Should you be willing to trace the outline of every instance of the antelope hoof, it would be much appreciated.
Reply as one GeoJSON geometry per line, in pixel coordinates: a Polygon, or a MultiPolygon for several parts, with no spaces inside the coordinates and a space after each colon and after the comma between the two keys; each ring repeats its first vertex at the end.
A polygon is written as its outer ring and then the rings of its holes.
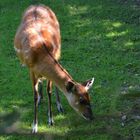
{"type": "Polygon", "coordinates": [[[49,118],[48,123],[49,126],[53,126],[54,124],[54,120],[51,118],[49,118]]]}
{"type": "Polygon", "coordinates": [[[64,113],[64,108],[63,110],[62,105],[59,109],[58,107],[58,112],[60,113],[64,113]]]}
{"type": "Polygon", "coordinates": [[[33,122],[32,131],[33,134],[37,133],[38,129],[38,127],[37,122],[35,125],[33,122]]]}
{"type": "Polygon", "coordinates": [[[59,113],[64,113],[64,110],[61,104],[59,102],[57,105],[57,109],[59,113]]]}

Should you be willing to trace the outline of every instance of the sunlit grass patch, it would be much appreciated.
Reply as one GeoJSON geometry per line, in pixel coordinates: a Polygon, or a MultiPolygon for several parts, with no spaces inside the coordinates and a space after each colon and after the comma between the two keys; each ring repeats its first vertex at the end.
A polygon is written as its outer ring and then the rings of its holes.
{"type": "Polygon", "coordinates": [[[76,7],[75,5],[69,5],[68,7],[70,15],[77,15],[78,14],[87,12],[88,8],[87,6],[80,6],[76,7]]]}
{"type": "Polygon", "coordinates": [[[116,27],[117,28],[121,27],[122,25],[123,24],[119,22],[115,22],[111,24],[113,25],[112,26],[116,27]]]}
{"type": "MultiPolygon", "coordinates": [[[[59,125],[59,120],[60,122],[66,117],[63,115],[56,115],[58,116],[54,117],[55,122],[58,122],[56,123],[52,126],[49,126],[47,123],[47,117],[46,115],[46,120],[40,121],[38,121],[38,132],[39,134],[43,133],[44,135],[46,132],[46,136],[47,134],[52,135],[56,135],[63,136],[68,133],[71,129],[65,124],[61,123],[59,125]]],[[[32,125],[33,121],[32,123],[31,119],[25,121],[21,122],[20,123],[20,129],[21,133],[22,131],[28,134],[29,133],[31,133],[32,129],[32,125]]]]}
{"type": "Polygon", "coordinates": [[[56,126],[48,127],[44,126],[40,126],[39,129],[40,132],[44,132],[54,135],[65,136],[70,130],[70,128],[66,127],[61,126],[63,127],[59,126],[60,127],[56,126]]]}
{"type": "Polygon", "coordinates": [[[134,45],[134,43],[130,41],[129,41],[125,43],[125,46],[128,47],[133,47],[134,45]]]}
{"type": "Polygon", "coordinates": [[[114,31],[109,33],[105,36],[109,37],[113,37],[126,35],[128,32],[129,31],[125,31],[119,32],[114,31]]]}

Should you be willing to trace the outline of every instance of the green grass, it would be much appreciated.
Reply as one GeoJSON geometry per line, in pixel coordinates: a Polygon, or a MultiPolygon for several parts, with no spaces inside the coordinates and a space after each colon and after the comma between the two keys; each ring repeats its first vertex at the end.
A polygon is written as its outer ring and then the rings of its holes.
{"type": "Polygon", "coordinates": [[[140,34],[140,6],[139,1],[135,0],[132,1],[128,0],[107,0],[103,1],[91,0],[71,0],[67,1],[57,0],[37,0],[39,1],[27,0],[22,1],[16,0],[5,0],[0,2],[0,139],[3,140],[45,139],[52,140],[50,139],[91,140],[116,140],[120,139],[127,140],[129,139],[140,140],[140,120],[135,118],[136,116],[140,116],[140,34]],[[61,115],[57,113],[55,102],[55,95],[53,95],[53,111],[55,124],[52,128],[47,125],[47,99],[45,99],[39,108],[39,131],[37,135],[31,135],[31,126],[33,119],[33,95],[28,70],[27,68],[21,68],[13,48],[13,41],[15,33],[20,22],[21,16],[24,11],[30,4],[42,3],[48,5],[56,14],[59,20],[61,26],[62,44],[62,51],[61,64],[66,68],[76,81],[82,82],[94,76],[95,78],[95,83],[90,92],[93,105],[94,105],[93,110],[95,118],[94,122],[86,122],[72,110],[64,96],[61,93],[64,108],[65,110],[65,114],[61,115]],[[123,127],[121,119],[123,115],[127,116],[123,127]]]}

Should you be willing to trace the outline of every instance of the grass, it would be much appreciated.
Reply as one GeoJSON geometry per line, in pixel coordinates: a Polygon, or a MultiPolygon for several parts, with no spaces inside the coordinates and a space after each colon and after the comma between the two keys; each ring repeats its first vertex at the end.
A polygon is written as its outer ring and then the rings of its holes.
{"type": "Polygon", "coordinates": [[[132,139],[136,140],[140,139],[140,119],[135,116],[140,116],[140,58],[140,5],[138,0],[119,0],[118,1],[112,0],[101,1],[91,0],[71,0],[67,1],[61,0],[37,0],[39,1],[27,0],[22,1],[16,0],[5,0],[0,2],[0,84],[0,140],[37,139],[53,139],[88,140],[113,140],[117,139],[128,140],[132,139]],[[62,44],[62,52],[61,63],[77,81],[81,82],[94,76],[95,78],[95,83],[90,92],[92,101],[94,106],[93,110],[95,118],[94,122],[87,122],[78,116],[71,108],[62,93],[63,108],[65,109],[65,114],[58,114],[55,105],[55,96],[53,99],[53,108],[55,125],[52,127],[47,126],[47,99],[45,99],[39,108],[39,132],[36,136],[31,134],[31,124],[33,120],[33,97],[28,69],[21,67],[14,51],[13,46],[13,41],[16,30],[20,22],[21,16],[23,12],[30,4],[43,3],[51,7],[58,17],[61,26],[62,44]],[[121,119],[125,116],[127,116],[125,120],[121,119]]]}

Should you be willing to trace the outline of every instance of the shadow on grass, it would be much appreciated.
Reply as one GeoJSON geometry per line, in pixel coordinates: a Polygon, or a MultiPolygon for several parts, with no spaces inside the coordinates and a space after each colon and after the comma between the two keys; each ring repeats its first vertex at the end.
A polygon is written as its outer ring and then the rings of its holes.
{"type": "MultiPolygon", "coordinates": [[[[80,118],[77,114],[65,114],[64,117],[61,118],[56,120],[58,126],[54,126],[49,128],[47,128],[46,132],[45,130],[40,132],[40,131],[36,134],[32,134],[31,131],[31,129],[26,129],[21,127],[20,124],[20,118],[21,112],[18,110],[14,110],[13,112],[6,114],[0,115],[0,135],[5,136],[9,135],[10,136],[17,137],[19,136],[31,138],[42,139],[50,140],[57,139],[77,139],[81,137],[82,135],[82,138],[91,138],[95,136],[104,135],[105,135],[113,139],[114,140],[119,140],[117,139],[124,140],[129,140],[133,139],[133,136],[129,135],[130,136],[123,136],[113,125],[117,123],[121,124],[120,123],[120,117],[121,117],[120,113],[114,114],[100,115],[96,115],[94,121],[90,122],[85,121],[80,118]],[[57,133],[57,128],[58,130],[62,127],[68,127],[69,129],[67,132],[57,133]],[[52,129],[52,131],[49,131],[49,129],[52,129]]],[[[40,124],[38,127],[40,128],[40,124]]]]}

